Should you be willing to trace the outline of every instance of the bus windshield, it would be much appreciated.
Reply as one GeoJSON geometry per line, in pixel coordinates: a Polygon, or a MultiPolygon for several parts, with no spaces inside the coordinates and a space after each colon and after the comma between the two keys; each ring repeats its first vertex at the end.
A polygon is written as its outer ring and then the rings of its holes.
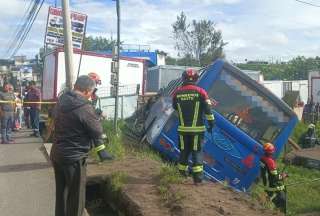
{"type": "Polygon", "coordinates": [[[210,97],[217,101],[217,105],[213,108],[228,120],[258,142],[262,143],[267,142],[272,142],[278,135],[289,120],[289,116],[282,111],[269,100],[265,96],[261,95],[252,87],[247,84],[224,69],[208,91],[210,97]]]}

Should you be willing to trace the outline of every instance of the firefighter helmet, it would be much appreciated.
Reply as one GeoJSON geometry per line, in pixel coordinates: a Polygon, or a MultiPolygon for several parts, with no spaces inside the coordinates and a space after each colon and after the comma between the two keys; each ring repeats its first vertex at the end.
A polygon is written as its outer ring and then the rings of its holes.
{"type": "Polygon", "coordinates": [[[93,72],[91,72],[87,75],[94,81],[95,81],[96,85],[100,85],[101,84],[101,80],[99,75],[93,72]]]}
{"type": "Polygon", "coordinates": [[[271,154],[275,152],[275,148],[273,144],[271,143],[265,143],[263,146],[264,152],[266,153],[270,153],[271,154]]]}
{"type": "Polygon", "coordinates": [[[197,70],[190,68],[187,69],[183,72],[182,77],[183,82],[189,82],[193,83],[197,81],[199,77],[197,70]]]}

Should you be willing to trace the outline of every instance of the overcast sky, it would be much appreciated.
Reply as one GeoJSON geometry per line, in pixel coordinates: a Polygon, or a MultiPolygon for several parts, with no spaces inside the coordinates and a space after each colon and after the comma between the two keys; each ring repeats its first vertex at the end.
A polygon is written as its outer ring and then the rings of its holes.
{"type": "MultiPolygon", "coordinates": [[[[238,62],[244,61],[244,59],[255,60],[289,59],[298,55],[311,56],[320,55],[320,7],[314,7],[302,4],[294,0],[121,0],[122,30],[122,40],[127,44],[142,44],[151,45],[152,50],[158,49],[167,52],[172,56],[176,55],[171,25],[181,11],[185,12],[189,20],[209,19],[215,22],[222,33],[224,41],[228,42],[225,51],[227,59],[238,62]]],[[[116,17],[115,2],[111,0],[71,0],[71,9],[88,15],[88,26],[87,35],[110,37],[111,33],[116,38],[116,17]]],[[[5,52],[8,44],[20,22],[30,0],[0,0],[1,4],[0,23],[1,28],[0,35],[0,57],[6,56],[5,52]]],[[[43,45],[48,6],[54,4],[55,0],[46,0],[44,5],[26,41],[18,53],[22,55],[34,56],[43,45]]],[[[320,5],[320,0],[305,0],[311,3],[320,5]]],[[[59,6],[61,0],[57,0],[59,6]]]]}

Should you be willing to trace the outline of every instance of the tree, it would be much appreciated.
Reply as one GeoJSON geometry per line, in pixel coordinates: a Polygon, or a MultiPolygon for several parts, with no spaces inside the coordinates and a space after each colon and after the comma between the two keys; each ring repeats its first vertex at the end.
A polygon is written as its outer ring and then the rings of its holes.
{"type": "Polygon", "coordinates": [[[313,70],[319,71],[320,67],[320,57],[311,58],[307,58],[303,56],[299,56],[294,58],[287,62],[280,62],[272,64],[238,64],[237,66],[242,69],[257,70],[262,72],[266,80],[304,80],[308,79],[308,73],[313,70]]]}
{"type": "Polygon", "coordinates": [[[210,63],[216,59],[224,56],[223,49],[226,44],[222,39],[222,35],[221,31],[216,29],[214,21],[208,20],[201,20],[199,21],[193,20],[191,24],[187,24],[187,18],[183,11],[177,18],[176,22],[172,24],[173,30],[173,34],[175,41],[176,39],[175,49],[178,50],[178,55],[187,60],[195,60],[199,66],[204,66],[210,63]]]}
{"type": "Polygon", "coordinates": [[[116,44],[118,42],[111,37],[110,39],[101,37],[95,37],[89,36],[84,39],[84,45],[83,43],[84,49],[84,50],[89,51],[99,51],[112,50],[112,49],[116,44]]]}

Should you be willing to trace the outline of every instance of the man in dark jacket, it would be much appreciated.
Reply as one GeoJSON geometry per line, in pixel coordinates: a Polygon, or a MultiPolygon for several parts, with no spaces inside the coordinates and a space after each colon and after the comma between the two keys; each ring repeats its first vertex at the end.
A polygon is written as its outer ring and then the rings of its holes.
{"type": "Polygon", "coordinates": [[[26,97],[26,102],[30,108],[30,113],[31,125],[33,130],[33,134],[30,135],[38,137],[40,136],[39,129],[40,113],[41,107],[40,103],[41,99],[41,95],[40,91],[36,86],[36,85],[35,81],[31,81],[29,84],[29,90],[26,97]]]}
{"type": "Polygon", "coordinates": [[[102,160],[106,159],[107,155],[104,149],[105,147],[102,140],[103,129],[100,123],[89,100],[95,87],[95,83],[87,76],[80,76],[75,83],[74,90],[66,92],[60,96],[55,112],[55,119],[53,143],[51,154],[51,158],[55,172],[56,186],[56,203],[55,216],[82,216],[85,204],[86,167],[86,160],[89,150],[94,146],[96,151],[102,160]]]}

